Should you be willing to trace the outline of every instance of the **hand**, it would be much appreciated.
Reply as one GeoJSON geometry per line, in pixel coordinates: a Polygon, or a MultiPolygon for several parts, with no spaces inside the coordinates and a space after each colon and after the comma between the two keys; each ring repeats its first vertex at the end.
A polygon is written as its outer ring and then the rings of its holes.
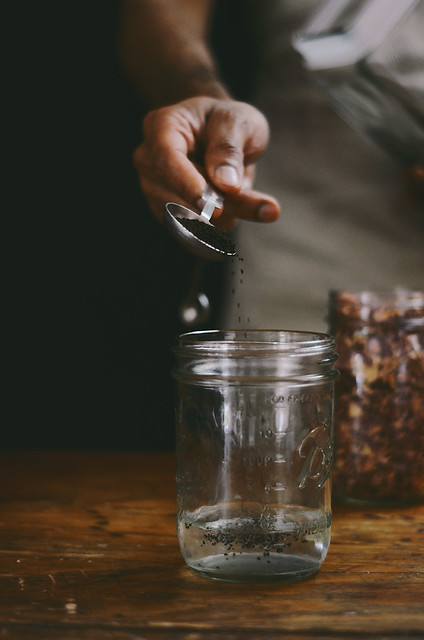
{"type": "Polygon", "coordinates": [[[268,195],[251,189],[253,183],[255,163],[267,146],[269,135],[268,125],[264,116],[252,106],[228,99],[222,100],[206,97],[195,97],[170,106],[151,111],[146,117],[143,124],[143,142],[136,150],[133,157],[142,189],[155,216],[161,221],[166,202],[176,202],[197,211],[201,209],[201,196],[207,181],[224,194],[224,208],[215,213],[221,228],[230,229],[235,223],[237,218],[262,222],[272,222],[279,217],[279,206],[275,199],[268,195]]]}

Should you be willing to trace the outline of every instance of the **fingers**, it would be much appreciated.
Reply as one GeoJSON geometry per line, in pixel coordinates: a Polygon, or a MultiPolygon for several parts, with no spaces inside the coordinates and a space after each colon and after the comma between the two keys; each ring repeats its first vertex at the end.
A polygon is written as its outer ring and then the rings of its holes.
{"type": "Polygon", "coordinates": [[[195,156],[197,147],[196,134],[199,124],[190,112],[182,106],[160,109],[149,113],[144,120],[143,127],[144,141],[136,150],[133,155],[133,160],[138,173],[141,188],[144,193],[155,216],[161,221],[163,214],[163,209],[166,202],[175,201],[191,208],[197,209],[198,201],[206,185],[206,181],[200,170],[199,166],[191,159],[195,156]]]}
{"type": "Polygon", "coordinates": [[[215,213],[215,221],[219,219],[218,225],[228,229],[236,218],[258,222],[273,222],[279,217],[280,208],[276,200],[267,194],[252,190],[254,164],[266,148],[269,138],[269,129],[266,119],[259,111],[247,104],[235,102],[219,102],[214,108],[208,119],[205,137],[206,143],[204,159],[206,172],[210,182],[225,193],[223,213],[215,213]]]}
{"type": "Polygon", "coordinates": [[[280,214],[280,208],[278,202],[273,198],[267,194],[249,189],[250,190],[244,190],[236,194],[227,195],[224,201],[224,208],[222,213],[218,218],[214,219],[214,224],[228,228],[229,220],[234,219],[241,219],[253,222],[270,223],[276,221],[280,214]]]}
{"type": "Polygon", "coordinates": [[[217,103],[209,116],[205,133],[205,151],[204,160],[206,172],[211,182],[218,188],[226,193],[237,193],[242,187],[247,167],[253,164],[263,152],[267,145],[269,136],[269,131],[267,121],[259,111],[247,104],[238,102],[223,101],[217,103]]]}
{"type": "Polygon", "coordinates": [[[267,121],[261,113],[249,105],[229,100],[225,101],[202,97],[187,100],[175,105],[150,112],[144,120],[143,132],[144,136],[143,142],[134,153],[133,158],[138,174],[141,188],[155,216],[162,221],[165,202],[177,202],[196,211],[201,209],[201,196],[208,181],[225,195],[223,211],[215,211],[215,217],[221,218],[220,225],[233,226],[235,217],[266,223],[275,220],[279,214],[278,204],[272,197],[251,190],[255,162],[266,147],[269,135],[267,121]]]}

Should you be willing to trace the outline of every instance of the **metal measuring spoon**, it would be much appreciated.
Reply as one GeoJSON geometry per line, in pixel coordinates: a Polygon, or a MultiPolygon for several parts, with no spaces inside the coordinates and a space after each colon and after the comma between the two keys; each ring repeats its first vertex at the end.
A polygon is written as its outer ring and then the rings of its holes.
{"type": "Polygon", "coordinates": [[[205,203],[200,215],[191,210],[181,205],[174,203],[167,203],[165,208],[164,217],[165,226],[175,238],[184,248],[197,257],[207,260],[218,261],[236,255],[236,250],[230,239],[226,244],[227,246],[219,246],[219,234],[225,233],[220,231],[209,222],[216,207],[221,209],[223,202],[223,197],[217,193],[208,185],[202,195],[202,198],[205,203]],[[195,229],[187,229],[182,222],[184,220],[191,220],[210,226],[216,233],[216,241],[213,237],[213,233],[203,234],[201,239],[195,229]]]}

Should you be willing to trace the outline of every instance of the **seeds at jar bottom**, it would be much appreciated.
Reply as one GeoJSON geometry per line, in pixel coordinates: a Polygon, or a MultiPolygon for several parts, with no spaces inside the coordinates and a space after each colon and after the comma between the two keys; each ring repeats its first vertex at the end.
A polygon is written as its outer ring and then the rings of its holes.
{"type": "Polygon", "coordinates": [[[287,520],[279,523],[275,522],[269,530],[259,518],[248,516],[239,516],[214,520],[209,519],[214,510],[204,507],[193,513],[182,513],[179,525],[179,539],[186,562],[196,571],[222,579],[247,581],[251,578],[278,579],[285,575],[287,580],[305,577],[318,571],[326,555],[330,540],[331,514],[317,509],[308,509],[302,506],[290,505],[287,509],[287,520]],[[208,520],[204,519],[204,512],[208,513],[208,520]]]}

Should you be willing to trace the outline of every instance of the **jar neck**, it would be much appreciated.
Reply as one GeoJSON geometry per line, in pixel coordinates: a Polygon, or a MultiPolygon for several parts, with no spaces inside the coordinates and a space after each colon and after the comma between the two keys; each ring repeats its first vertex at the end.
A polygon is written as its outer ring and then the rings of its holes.
{"type": "Polygon", "coordinates": [[[330,335],[308,332],[280,331],[252,331],[237,330],[233,331],[194,332],[181,335],[175,351],[177,358],[177,367],[173,374],[179,379],[202,381],[209,383],[214,380],[238,384],[243,383],[259,384],[271,381],[294,381],[314,384],[320,380],[334,378],[337,374],[333,366],[336,359],[334,340],[330,335]]]}
{"type": "Polygon", "coordinates": [[[350,330],[359,330],[365,328],[373,329],[380,332],[397,332],[402,329],[415,331],[424,329],[424,292],[399,289],[391,292],[347,291],[334,291],[330,293],[329,304],[329,330],[332,335],[350,330]]]}

